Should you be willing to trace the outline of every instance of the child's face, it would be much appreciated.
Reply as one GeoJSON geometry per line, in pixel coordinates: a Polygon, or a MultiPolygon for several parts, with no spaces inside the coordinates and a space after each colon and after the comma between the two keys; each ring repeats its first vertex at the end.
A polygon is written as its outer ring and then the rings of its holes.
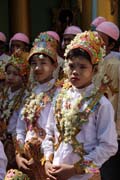
{"type": "Polygon", "coordinates": [[[53,75],[53,71],[55,70],[56,66],[57,65],[53,64],[49,58],[50,57],[44,56],[42,57],[44,58],[39,58],[39,55],[34,55],[31,59],[31,67],[33,70],[35,80],[39,82],[39,83],[43,83],[47,82],[52,79],[53,75]]]}
{"type": "Polygon", "coordinates": [[[6,82],[9,87],[11,87],[12,90],[16,90],[20,88],[22,86],[23,82],[22,78],[19,73],[19,70],[15,67],[13,65],[9,65],[7,68],[6,73],[6,82]]]}
{"type": "Polygon", "coordinates": [[[13,40],[11,44],[11,53],[15,53],[14,52],[19,49],[25,51],[27,51],[27,46],[24,42],[17,40],[13,40]]]}
{"type": "Polygon", "coordinates": [[[1,92],[4,88],[5,84],[5,80],[3,79],[4,80],[0,80],[0,90],[1,92]]]}
{"type": "Polygon", "coordinates": [[[90,83],[91,85],[92,78],[94,74],[94,69],[91,63],[85,58],[81,56],[79,57],[72,58],[72,60],[68,60],[69,72],[69,78],[72,84],[77,88],[83,88],[89,85],[90,83]]]}
{"type": "Polygon", "coordinates": [[[64,47],[62,48],[66,49],[66,47],[69,43],[70,45],[71,40],[73,40],[75,36],[76,35],[70,34],[65,34],[63,37],[64,43],[64,47]]]}
{"type": "Polygon", "coordinates": [[[101,32],[98,32],[99,34],[102,38],[105,44],[106,48],[106,55],[110,53],[110,52],[113,48],[114,47],[113,43],[111,43],[113,44],[109,43],[109,37],[105,34],[101,32]]]}

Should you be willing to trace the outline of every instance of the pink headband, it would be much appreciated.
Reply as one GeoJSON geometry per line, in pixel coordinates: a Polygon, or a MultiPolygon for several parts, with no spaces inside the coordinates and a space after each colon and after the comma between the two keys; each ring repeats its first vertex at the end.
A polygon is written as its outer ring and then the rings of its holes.
{"type": "Polygon", "coordinates": [[[60,38],[58,34],[54,31],[47,31],[47,34],[51,36],[56,40],[59,42],[60,42],[60,38]]]}
{"type": "Polygon", "coordinates": [[[117,41],[119,37],[120,33],[119,29],[114,23],[107,21],[105,22],[104,22],[97,26],[96,30],[103,33],[117,41]]]}
{"type": "Polygon", "coordinates": [[[100,16],[98,17],[97,17],[92,21],[91,25],[94,25],[96,27],[103,22],[107,21],[106,20],[104,17],[100,16]]]}
{"type": "Polygon", "coordinates": [[[2,32],[0,32],[0,41],[6,42],[6,37],[4,33],[2,32]]]}
{"type": "Polygon", "coordinates": [[[77,26],[70,26],[66,28],[64,32],[64,36],[66,34],[71,34],[76,35],[77,33],[81,33],[83,31],[77,26]]]}
{"type": "Polygon", "coordinates": [[[11,46],[11,42],[14,40],[18,40],[24,42],[28,44],[30,43],[30,41],[28,37],[28,36],[23,33],[18,33],[14,34],[14,35],[10,40],[10,44],[11,46]]]}

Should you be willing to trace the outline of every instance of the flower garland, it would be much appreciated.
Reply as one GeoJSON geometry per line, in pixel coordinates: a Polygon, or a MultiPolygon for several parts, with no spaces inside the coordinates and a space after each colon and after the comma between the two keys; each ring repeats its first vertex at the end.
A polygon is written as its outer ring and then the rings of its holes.
{"type": "Polygon", "coordinates": [[[93,173],[93,171],[97,172],[98,168],[92,163],[91,162],[87,163],[84,161],[83,157],[85,154],[86,153],[83,147],[83,143],[78,142],[76,138],[76,136],[80,131],[82,127],[83,124],[87,123],[89,119],[88,118],[91,112],[94,112],[99,105],[99,101],[108,85],[109,82],[110,81],[105,79],[105,81],[102,81],[100,88],[92,91],[90,96],[88,97],[83,97],[81,94],[79,98],[74,99],[74,103],[70,103],[71,97],[72,96],[68,95],[68,89],[72,88],[70,84],[65,84],[60,93],[56,101],[55,108],[56,125],[60,134],[59,138],[58,139],[58,144],[55,144],[55,151],[59,146],[62,141],[63,141],[72,145],[73,149],[73,151],[79,155],[80,156],[80,160],[79,162],[74,165],[76,166],[78,170],[78,163],[80,167],[81,168],[85,170],[85,172],[93,173]],[[65,108],[62,108],[62,104],[65,99],[65,108]],[[81,113],[80,110],[82,106],[83,110],[81,113]]]}
{"type": "MultiPolygon", "coordinates": [[[[54,94],[58,86],[58,83],[55,83],[53,87],[49,90],[46,92],[42,92],[38,94],[36,94],[33,92],[31,92],[29,96],[26,98],[24,106],[21,112],[21,120],[25,121],[27,125],[27,133],[29,132],[31,136],[31,139],[29,140],[24,144],[20,141],[17,140],[15,143],[16,150],[16,154],[23,154],[27,156],[28,153],[32,154],[32,158],[34,158],[36,156],[36,152],[37,150],[34,145],[31,152],[31,148],[28,148],[29,147],[28,145],[32,146],[32,144],[36,138],[36,143],[38,140],[38,143],[44,139],[45,135],[45,130],[41,128],[38,128],[37,123],[39,116],[40,118],[40,113],[46,106],[46,105],[52,101],[54,94]],[[26,146],[27,148],[28,149],[26,152],[26,146]],[[27,154],[25,153],[27,152],[27,154]]],[[[39,157],[37,155],[38,161],[40,156],[41,158],[41,151],[38,150],[39,157]]]]}
{"type": "Polygon", "coordinates": [[[8,170],[8,171],[6,175],[4,180],[30,180],[30,178],[25,174],[23,172],[16,169],[12,169],[8,170]]]}
{"type": "Polygon", "coordinates": [[[55,89],[56,91],[57,86],[53,86],[53,88],[46,92],[42,92],[38,94],[36,94],[33,92],[31,92],[30,96],[26,98],[25,104],[21,112],[21,119],[26,121],[27,125],[27,128],[30,130],[32,130],[36,125],[38,119],[40,115],[41,110],[43,110],[49,102],[51,102],[54,95],[55,89]]]}
{"type": "Polygon", "coordinates": [[[11,89],[7,88],[6,88],[3,93],[2,100],[0,102],[0,135],[2,135],[1,139],[5,134],[5,133],[7,130],[7,126],[9,122],[10,118],[13,114],[14,111],[18,109],[19,109],[21,102],[22,104],[22,99],[25,89],[26,88],[22,88],[15,93],[11,100],[10,100],[8,96],[9,96],[9,90],[11,89]]]}

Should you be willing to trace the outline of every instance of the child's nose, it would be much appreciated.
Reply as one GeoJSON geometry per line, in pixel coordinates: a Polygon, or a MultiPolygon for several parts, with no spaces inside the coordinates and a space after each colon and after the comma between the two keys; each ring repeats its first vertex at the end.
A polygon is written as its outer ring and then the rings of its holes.
{"type": "Polygon", "coordinates": [[[43,67],[39,64],[37,64],[35,68],[35,70],[41,70],[42,68],[43,67]]]}
{"type": "Polygon", "coordinates": [[[76,66],[73,71],[73,73],[75,73],[79,74],[79,68],[76,66]]]}
{"type": "Polygon", "coordinates": [[[8,80],[13,80],[14,78],[13,74],[9,74],[8,80]]]}

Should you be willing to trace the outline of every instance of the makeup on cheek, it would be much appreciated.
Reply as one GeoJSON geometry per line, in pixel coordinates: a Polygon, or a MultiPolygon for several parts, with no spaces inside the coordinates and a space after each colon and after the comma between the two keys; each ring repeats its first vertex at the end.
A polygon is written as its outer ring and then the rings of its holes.
{"type": "Polygon", "coordinates": [[[50,69],[48,66],[45,66],[44,69],[47,73],[50,69]]]}

